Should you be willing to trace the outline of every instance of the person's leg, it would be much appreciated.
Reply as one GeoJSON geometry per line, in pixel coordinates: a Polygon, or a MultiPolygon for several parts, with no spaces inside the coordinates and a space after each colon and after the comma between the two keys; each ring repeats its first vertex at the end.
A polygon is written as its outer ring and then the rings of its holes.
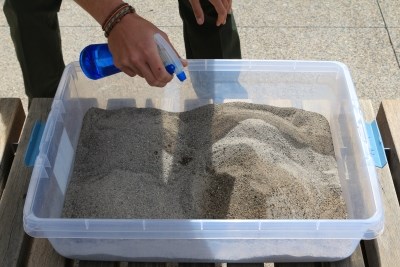
{"type": "Polygon", "coordinates": [[[207,0],[202,0],[201,3],[205,17],[204,25],[198,25],[195,18],[192,8],[188,0],[179,0],[179,10],[183,23],[184,38],[186,53],[186,58],[191,59],[240,59],[241,57],[240,42],[234,18],[232,14],[229,14],[226,21],[226,24],[218,27],[216,25],[217,14],[212,4],[207,0]]]}
{"type": "Polygon", "coordinates": [[[30,100],[37,97],[54,97],[59,81],[65,66],[62,55],[60,31],[57,14],[60,8],[61,0],[33,0],[29,1],[23,0],[5,0],[3,11],[10,27],[11,36],[14,44],[18,60],[22,70],[25,88],[25,91],[30,100]]]}

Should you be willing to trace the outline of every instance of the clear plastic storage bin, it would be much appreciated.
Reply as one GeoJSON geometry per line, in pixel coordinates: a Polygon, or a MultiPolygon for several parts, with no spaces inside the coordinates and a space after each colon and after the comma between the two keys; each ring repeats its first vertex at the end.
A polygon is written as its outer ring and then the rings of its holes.
{"type": "Polygon", "coordinates": [[[96,81],[86,79],[77,62],[66,67],[50,112],[41,141],[39,154],[35,162],[24,209],[24,229],[30,236],[48,239],[56,251],[65,257],[86,260],[159,261],[245,262],[326,261],[340,260],[352,254],[361,239],[374,239],[383,230],[383,211],[375,166],[371,157],[362,114],[347,66],[337,62],[216,60],[192,60],[186,70],[188,80],[182,83],[175,78],[164,88],[149,87],[142,78],[131,78],[122,73],[96,81]],[[87,218],[71,219],[61,218],[65,194],[73,167],[75,154],[84,114],[91,107],[110,109],[122,107],[153,107],[176,112],[186,111],[210,103],[220,103],[229,101],[242,101],[286,107],[294,107],[320,113],[326,117],[330,124],[343,194],[349,219],[339,220],[272,220],[208,220],[96,219],[87,218]]]}

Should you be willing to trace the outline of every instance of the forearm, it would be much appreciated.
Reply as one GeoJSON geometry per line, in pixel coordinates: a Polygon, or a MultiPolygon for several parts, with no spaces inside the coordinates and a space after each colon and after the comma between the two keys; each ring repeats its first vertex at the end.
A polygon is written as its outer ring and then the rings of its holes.
{"type": "Polygon", "coordinates": [[[100,25],[104,22],[111,12],[118,6],[124,2],[121,0],[73,0],[93,17],[100,25]]]}

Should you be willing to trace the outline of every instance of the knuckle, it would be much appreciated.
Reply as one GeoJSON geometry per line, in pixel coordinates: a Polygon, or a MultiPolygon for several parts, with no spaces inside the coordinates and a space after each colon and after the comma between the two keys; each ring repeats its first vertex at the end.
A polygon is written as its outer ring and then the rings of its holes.
{"type": "Polygon", "coordinates": [[[119,62],[115,61],[114,60],[114,64],[118,69],[122,70],[124,66],[123,65],[122,63],[118,61],[119,62]]]}
{"type": "Polygon", "coordinates": [[[154,57],[154,55],[152,51],[148,49],[144,49],[143,52],[143,54],[145,58],[149,58],[154,57]]]}
{"type": "Polygon", "coordinates": [[[165,87],[168,82],[160,82],[158,85],[158,87],[165,87]]]}
{"type": "Polygon", "coordinates": [[[222,17],[226,17],[228,13],[226,9],[224,9],[219,12],[219,13],[222,17]]]}
{"type": "Polygon", "coordinates": [[[170,82],[173,78],[173,76],[171,75],[166,75],[164,80],[162,81],[165,82],[170,82]]]}
{"type": "Polygon", "coordinates": [[[165,71],[164,73],[163,69],[164,67],[160,69],[159,68],[158,76],[157,74],[158,79],[157,80],[164,83],[167,82],[171,81],[173,77],[173,76],[169,74],[169,73],[165,71]]]}
{"type": "Polygon", "coordinates": [[[114,58],[114,62],[113,62],[115,66],[119,69],[123,69],[125,65],[124,64],[123,60],[121,60],[118,58],[114,58]]]}
{"type": "Polygon", "coordinates": [[[116,66],[118,65],[122,67],[120,68],[129,67],[130,63],[129,59],[127,58],[121,58],[123,59],[119,59],[116,63],[115,61],[116,66]]]}
{"type": "Polygon", "coordinates": [[[151,77],[147,77],[146,80],[148,84],[152,86],[156,86],[157,84],[157,80],[155,78],[151,77]]]}
{"type": "Polygon", "coordinates": [[[139,56],[135,55],[131,55],[126,61],[127,61],[129,65],[131,65],[135,66],[141,61],[139,56]]]}

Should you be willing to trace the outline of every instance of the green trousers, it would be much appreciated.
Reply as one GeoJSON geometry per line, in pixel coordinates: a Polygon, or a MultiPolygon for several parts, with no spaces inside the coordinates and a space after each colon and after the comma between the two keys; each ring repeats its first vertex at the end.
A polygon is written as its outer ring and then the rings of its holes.
{"type": "Polygon", "coordinates": [[[33,1],[15,0],[6,0],[3,9],[10,27],[11,36],[14,44],[18,60],[21,66],[26,93],[29,99],[36,97],[54,97],[59,81],[65,66],[62,55],[61,42],[57,13],[59,11],[61,0],[37,0],[33,1]]]}
{"type": "Polygon", "coordinates": [[[205,18],[203,25],[198,25],[194,15],[190,4],[188,0],[179,0],[179,10],[183,23],[183,29],[186,54],[186,58],[191,59],[240,59],[241,57],[240,41],[233,15],[229,14],[226,21],[226,24],[219,27],[216,26],[217,13],[209,0],[202,0],[201,4],[204,12],[205,18]]]}
{"type": "MultiPolygon", "coordinates": [[[[22,71],[25,91],[29,99],[43,97],[54,97],[60,79],[65,66],[63,59],[59,24],[57,14],[60,9],[61,0],[5,0],[3,9],[9,25],[11,35],[22,71]]],[[[236,59],[241,58],[239,38],[233,16],[229,14],[226,24],[219,27],[215,26],[217,14],[212,5],[206,0],[201,2],[205,15],[205,22],[203,26],[198,26],[188,0],[179,0],[179,12],[183,21],[186,57],[190,59],[236,59]]]]}

